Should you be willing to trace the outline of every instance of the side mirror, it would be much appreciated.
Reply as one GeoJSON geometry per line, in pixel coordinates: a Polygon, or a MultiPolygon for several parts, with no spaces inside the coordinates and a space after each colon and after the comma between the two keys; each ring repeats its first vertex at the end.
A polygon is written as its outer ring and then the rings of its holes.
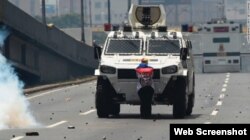
{"type": "Polygon", "coordinates": [[[94,42],[93,41],[94,53],[94,58],[99,60],[101,58],[101,54],[102,50],[101,46],[100,46],[94,42]]]}
{"type": "Polygon", "coordinates": [[[184,61],[187,59],[188,53],[188,48],[181,48],[180,53],[180,59],[184,61]]]}

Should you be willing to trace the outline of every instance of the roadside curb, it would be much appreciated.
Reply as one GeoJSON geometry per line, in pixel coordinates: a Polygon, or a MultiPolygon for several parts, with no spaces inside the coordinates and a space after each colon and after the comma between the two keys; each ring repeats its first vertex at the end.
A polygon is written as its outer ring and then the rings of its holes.
{"type": "Polygon", "coordinates": [[[37,92],[51,89],[70,85],[75,85],[91,81],[96,79],[96,76],[91,76],[89,77],[88,77],[72,81],[65,82],[53,84],[51,84],[40,86],[35,87],[26,89],[24,89],[24,94],[31,94],[37,92]]]}

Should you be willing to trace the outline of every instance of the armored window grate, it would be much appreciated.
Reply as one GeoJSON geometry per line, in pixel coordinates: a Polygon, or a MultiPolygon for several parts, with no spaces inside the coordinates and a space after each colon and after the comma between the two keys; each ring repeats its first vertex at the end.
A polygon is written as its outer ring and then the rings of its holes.
{"type": "Polygon", "coordinates": [[[163,40],[157,39],[149,39],[148,41],[147,50],[147,54],[161,54],[174,53],[178,53],[179,55],[180,51],[180,44],[179,40],[171,40],[161,39],[163,40]]]}
{"type": "Polygon", "coordinates": [[[142,52],[142,39],[116,39],[112,38],[108,40],[107,46],[105,52],[105,54],[141,54],[142,52]]]}

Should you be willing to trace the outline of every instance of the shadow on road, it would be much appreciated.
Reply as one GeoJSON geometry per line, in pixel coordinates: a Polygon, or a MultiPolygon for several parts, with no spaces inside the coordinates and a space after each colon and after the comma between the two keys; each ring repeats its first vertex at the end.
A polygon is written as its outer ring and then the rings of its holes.
{"type": "MultiPolygon", "coordinates": [[[[121,114],[117,116],[110,116],[109,118],[115,119],[113,118],[120,119],[142,119],[140,115],[141,114],[127,114],[123,113],[125,114],[121,114]]],[[[156,119],[158,120],[165,119],[172,120],[176,119],[177,120],[176,118],[173,118],[172,114],[152,114],[152,116],[146,119],[152,119],[152,120],[156,119]]],[[[192,114],[194,115],[187,116],[183,119],[195,119],[201,116],[203,114],[192,114]]]]}

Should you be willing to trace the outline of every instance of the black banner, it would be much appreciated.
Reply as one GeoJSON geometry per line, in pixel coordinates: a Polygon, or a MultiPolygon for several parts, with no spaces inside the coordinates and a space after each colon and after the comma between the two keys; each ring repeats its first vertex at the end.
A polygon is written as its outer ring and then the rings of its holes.
{"type": "Polygon", "coordinates": [[[246,139],[250,139],[250,124],[170,124],[170,140],[182,139],[183,138],[187,139],[191,139],[213,138],[235,138],[246,139]]]}

